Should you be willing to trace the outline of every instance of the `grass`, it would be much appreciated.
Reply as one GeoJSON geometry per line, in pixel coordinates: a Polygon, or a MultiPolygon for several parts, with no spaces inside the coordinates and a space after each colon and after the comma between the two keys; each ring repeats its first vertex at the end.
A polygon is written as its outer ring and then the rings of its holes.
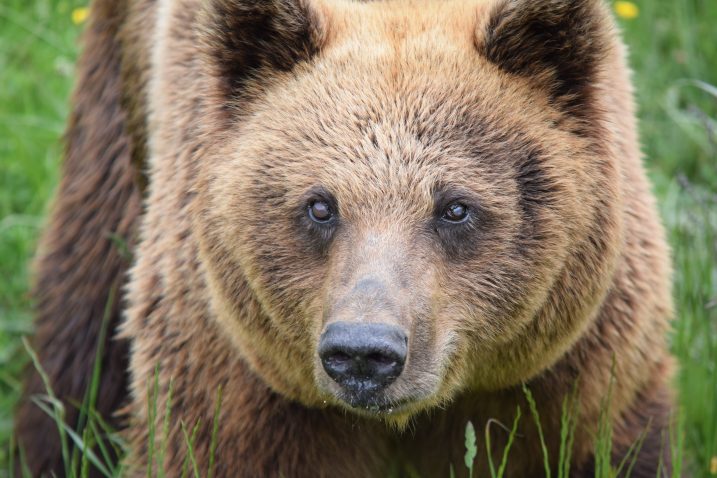
{"type": "Polygon", "coordinates": [[[70,21],[71,10],[80,3],[51,0],[26,1],[20,0],[3,0],[0,4],[0,462],[10,436],[12,410],[19,391],[21,369],[28,360],[19,337],[31,331],[28,292],[28,260],[32,255],[48,201],[57,183],[58,163],[61,152],[61,138],[68,109],[68,98],[77,51],[77,37],[80,29],[70,21]]]}
{"type": "MultiPolygon", "coordinates": [[[[697,477],[717,476],[717,275],[717,100],[704,85],[717,85],[717,38],[714,31],[717,20],[717,3],[713,0],[640,0],[638,18],[620,21],[631,54],[646,162],[657,193],[674,254],[676,319],[671,344],[681,366],[677,382],[681,402],[680,425],[674,432],[676,438],[684,442],[687,470],[697,477]]],[[[0,470],[6,470],[11,433],[11,415],[20,387],[21,370],[29,359],[20,337],[31,331],[28,262],[33,253],[48,201],[57,183],[62,133],[67,115],[80,27],[72,22],[73,9],[84,6],[82,0],[3,0],[0,4],[0,470]]],[[[102,422],[88,412],[88,426],[103,433],[102,422]]],[[[191,445],[193,424],[187,424],[187,440],[191,445]]],[[[187,474],[195,474],[192,462],[187,463],[187,474]]],[[[76,458],[80,475],[84,458],[76,458]]],[[[523,420],[532,418],[529,410],[524,410],[523,420]]],[[[91,439],[88,434],[75,440],[91,439]]]]}

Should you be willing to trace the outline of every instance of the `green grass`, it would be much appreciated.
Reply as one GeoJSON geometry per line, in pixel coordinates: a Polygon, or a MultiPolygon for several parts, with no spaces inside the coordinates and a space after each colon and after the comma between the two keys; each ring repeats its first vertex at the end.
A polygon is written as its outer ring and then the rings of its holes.
{"type": "Polygon", "coordinates": [[[0,4],[0,464],[10,435],[12,410],[19,390],[20,371],[28,359],[19,337],[31,330],[28,294],[28,261],[33,252],[48,200],[56,185],[61,147],[61,138],[68,109],[68,99],[77,51],[77,37],[80,30],[71,23],[71,10],[80,3],[54,0],[3,0],[0,4]]]}
{"type": "MultiPolygon", "coordinates": [[[[672,338],[673,349],[681,364],[677,384],[681,401],[681,426],[674,435],[684,440],[687,468],[697,477],[710,477],[710,460],[717,456],[717,129],[717,99],[685,78],[717,85],[717,0],[644,0],[636,2],[641,10],[637,19],[620,22],[631,54],[646,162],[657,193],[674,254],[676,321],[672,338]]],[[[62,133],[67,115],[79,29],[71,20],[72,9],[84,5],[80,0],[3,0],[0,4],[0,470],[5,470],[10,439],[12,409],[19,393],[21,368],[30,360],[20,338],[31,330],[28,266],[46,210],[46,204],[57,183],[62,133]]],[[[98,430],[103,426],[98,419],[87,420],[98,430]]],[[[187,424],[187,438],[191,444],[192,424],[187,424]]],[[[188,462],[188,474],[193,474],[193,464],[188,462]]],[[[529,419],[528,410],[524,410],[523,420],[529,419]]]]}

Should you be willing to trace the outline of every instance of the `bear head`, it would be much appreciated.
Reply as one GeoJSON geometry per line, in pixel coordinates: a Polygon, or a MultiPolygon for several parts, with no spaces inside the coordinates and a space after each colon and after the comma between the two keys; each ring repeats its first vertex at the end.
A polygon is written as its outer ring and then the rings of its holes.
{"type": "Polygon", "coordinates": [[[519,384],[553,365],[590,326],[608,289],[622,238],[617,135],[611,128],[609,70],[619,50],[609,13],[601,0],[519,0],[427,2],[271,1],[209,0],[200,15],[205,82],[199,121],[210,146],[197,157],[197,200],[193,218],[217,320],[255,371],[276,391],[310,406],[336,405],[400,424],[414,413],[443,404],[465,390],[494,390],[519,384]]]}

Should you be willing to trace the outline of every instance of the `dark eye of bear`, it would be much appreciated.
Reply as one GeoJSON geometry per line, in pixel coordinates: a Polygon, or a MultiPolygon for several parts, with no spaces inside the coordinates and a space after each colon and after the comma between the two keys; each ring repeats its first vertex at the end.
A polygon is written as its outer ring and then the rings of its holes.
{"type": "Polygon", "coordinates": [[[459,202],[455,202],[448,205],[444,211],[442,217],[446,221],[456,223],[461,223],[466,221],[468,217],[468,210],[467,206],[459,202]]]}
{"type": "Polygon", "coordinates": [[[325,223],[329,221],[333,217],[333,213],[328,203],[324,201],[313,201],[309,206],[309,215],[312,220],[318,223],[325,223]]]}

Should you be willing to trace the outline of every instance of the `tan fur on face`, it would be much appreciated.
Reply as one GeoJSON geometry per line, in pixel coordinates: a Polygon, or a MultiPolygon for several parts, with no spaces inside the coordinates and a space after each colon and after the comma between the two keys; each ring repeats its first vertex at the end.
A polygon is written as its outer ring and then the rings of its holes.
{"type": "MultiPolygon", "coordinates": [[[[629,80],[623,51],[605,6],[598,0],[543,0],[411,2],[163,0],[132,3],[123,38],[125,95],[129,130],[138,152],[148,148],[146,209],[127,292],[128,310],[121,336],[131,339],[131,464],[145,470],[150,416],[145,394],[159,366],[158,410],[164,410],[172,384],[174,404],[166,469],[177,475],[186,455],[181,427],[198,427],[195,457],[203,471],[208,467],[216,390],[223,389],[215,472],[222,476],[385,476],[393,457],[431,477],[447,473],[449,460],[459,464],[463,430],[468,419],[481,428],[490,418],[509,424],[518,405],[527,411],[521,385],[528,382],[538,404],[551,459],[557,455],[562,400],[577,382],[579,423],[574,454],[576,476],[589,475],[594,431],[614,363],[614,397],[611,409],[617,460],[651,420],[649,456],[662,453],[657,438],[669,420],[671,363],[664,337],[671,311],[666,245],[640,161],[629,80]],[[316,346],[327,325],[340,320],[391,323],[406,331],[410,353],[402,374],[384,393],[397,408],[377,417],[351,409],[321,367],[316,346]],[[307,222],[307,202],[318,193],[335,200],[339,223],[330,233],[307,222]],[[439,222],[441,207],[455,198],[468,203],[472,221],[463,230],[439,222]],[[356,294],[356,285],[366,278],[381,286],[383,303],[356,294]]],[[[523,421],[508,475],[531,476],[543,470],[536,428],[523,421]]],[[[648,458],[640,458],[643,471],[653,466],[648,458]]]]}
{"type": "Polygon", "coordinates": [[[475,53],[476,34],[486,13],[474,5],[450,8],[441,3],[422,10],[408,23],[405,3],[347,5],[333,9],[324,21],[328,38],[310,69],[303,66],[252,102],[236,105],[251,112],[217,151],[207,155],[201,174],[199,229],[221,322],[276,389],[309,403],[333,398],[316,394],[312,376],[324,377],[315,357],[316,344],[327,319],[321,319],[362,274],[382,274],[381,269],[401,268],[400,274],[389,274],[388,282],[407,282],[396,303],[413,305],[398,322],[423,340],[413,344],[404,376],[395,384],[397,401],[403,394],[429,399],[425,406],[446,400],[459,388],[498,389],[528,379],[554,362],[586,328],[609,285],[621,235],[617,170],[604,158],[594,159],[595,150],[604,146],[553,127],[565,118],[548,106],[548,95],[522,80],[509,77],[475,53]],[[476,233],[482,236],[468,257],[454,258],[426,234],[426,224],[433,214],[433,194],[441,188],[471,192],[484,212],[476,233]],[[323,259],[312,253],[312,243],[293,223],[307,192],[319,184],[337,198],[342,226],[323,259]],[[521,161],[537,161],[549,190],[530,218],[523,217],[515,175],[521,161]],[[241,318],[244,299],[235,300],[242,280],[247,280],[270,318],[263,334],[257,334],[256,324],[241,318]],[[386,250],[393,258],[366,268],[357,257],[369,259],[386,250]],[[419,376],[412,375],[411,355],[421,364],[419,376]],[[257,216],[257,208],[267,208],[270,217],[257,216]],[[364,245],[370,237],[377,245],[373,248],[364,245]],[[431,76],[426,76],[425,65],[431,64],[431,76]],[[277,333],[285,340],[274,346],[277,333]],[[570,304],[555,308],[569,296],[570,304]]]}

